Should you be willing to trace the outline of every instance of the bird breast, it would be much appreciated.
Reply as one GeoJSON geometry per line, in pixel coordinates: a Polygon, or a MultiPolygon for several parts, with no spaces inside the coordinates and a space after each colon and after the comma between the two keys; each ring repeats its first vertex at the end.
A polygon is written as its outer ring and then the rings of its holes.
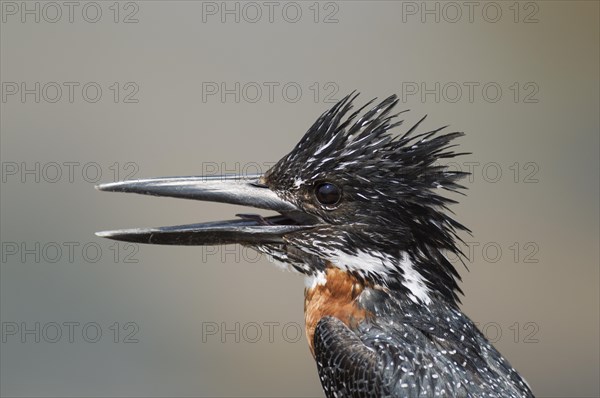
{"type": "Polygon", "coordinates": [[[314,335],[316,327],[320,319],[327,316],[331,316],[337,318],[350,328],[354,328],[369,315],[367,311],[358,304],[357,299],[360,294],[364,291],[365,285],[354,276],[330,264],[324,272],[324,278],[321,279],[322,283],[318,283],[310,287],[305,289],[305,300],[304,302],[306,334],[311,352],[314,358],[314,335]]]}

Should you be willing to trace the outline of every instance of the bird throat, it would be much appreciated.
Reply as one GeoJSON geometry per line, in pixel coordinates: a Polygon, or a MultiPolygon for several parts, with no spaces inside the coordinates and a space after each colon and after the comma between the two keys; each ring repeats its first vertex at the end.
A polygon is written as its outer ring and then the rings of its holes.
{"type": "Polygon", "coordinates": [[[365,309],[360,307],[357,301],[358,296],[363,292],[366,286],[353,275],[329,263],[324,273],[324,277],[319,279],[318,282],[305,289],[305,299],[304,303],[305,317],[305,328],[309,346],[314,358],[314,335],[316,327],[320,319],[327,316],[335,317],[351,328],[355,327],[370,314],[365,309]]]}

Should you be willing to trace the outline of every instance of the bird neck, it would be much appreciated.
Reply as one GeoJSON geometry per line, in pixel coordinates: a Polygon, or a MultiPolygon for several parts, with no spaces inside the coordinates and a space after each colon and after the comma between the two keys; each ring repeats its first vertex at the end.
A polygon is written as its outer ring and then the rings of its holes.
{"type": "Polygon", "coordinates": [[[326,268],[316,270],[306,278],[306,285],[308,289],[327,284],[328,278],[336,274],[332,274],[329,268],[333,268],[343,271],[363,284],[369,286],[380,286],[407,298],[417,304],[429,305],[432,301],[439,300],[445,301],[454,306],[459,302],[457,294],[460,290],[457,284],[458,275],[453,266],[439,250],[423,247],[416,250],[399,251],[392,249],[387,251],[383,250],[357,250],[350,253],[340,250],[331,250],[324,255],[326,268]]]}

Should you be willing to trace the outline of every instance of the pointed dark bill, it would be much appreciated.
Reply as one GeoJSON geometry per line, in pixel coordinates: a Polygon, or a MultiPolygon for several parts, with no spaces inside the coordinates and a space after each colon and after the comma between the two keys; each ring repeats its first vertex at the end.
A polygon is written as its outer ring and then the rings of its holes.
{"type": "Polygon", "coordinates": [[[139,194],[218,202],[249,206],[281,212],[297,210],[296,206],[279,198],[275,193],[260,183],[260,176],[255,175],[247,177],[229,176],[216,176],[204,177],[200,176],[190,177],[172,177],[143,179],[101,184],[95,187],[101,191],[135,193],[139,194]]]}
{"type": "Polygon", "coordinates": [[[240,219],[178,226],[151,228],[139,228],[99,232],[95,235],[116,240],[150,244],[177,245],[220,245],[237,243],[251,245],[274,243],[283,243],[283,236],[288,233],[309,228],[315,224],[317,220],[303,212],[293,204],[282,199],[260,182],[260,176],[239,177],[235,176],[217,176],[213,177],[172,177],[125,181],[98,185],[97,189],[102,191],[121,192],[218,202],[248,206],[277,211],[283,215],[266,217],[247,215],[240,219]]]}
{"type": "MultiPolygon", "coordinates": [[[[123,241],[150,244],[175,245],[217,245],[236,244],[255,245],[273,243],[283,243],[282,236],[287,233],[302,230],[310,227],[299,225],[265,225],[255,220],[239,219],[235,220],[166,227],[150,228],[140,228],[98,232],[97,236],[123,241]]],[[[282,216],[275,216],[283,220],[290,220],[282,216]]]]}

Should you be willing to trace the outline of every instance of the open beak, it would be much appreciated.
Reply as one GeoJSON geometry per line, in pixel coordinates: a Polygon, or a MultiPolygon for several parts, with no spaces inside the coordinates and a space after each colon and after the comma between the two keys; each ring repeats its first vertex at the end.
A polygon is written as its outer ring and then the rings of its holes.
{"type": "Polygon", "coordinates": [[[292,203],[282,199],[265,185],[261,183],[261,176],[255,176],[172,177],[125,181],[98,185],[96,188],[101,191],[121,192],[218,202],[241,205],[276,211],[279,215],[267,217],[256,215],[238,215],[240,219],[167,227],[129,229],[99,232],[95,235],[117,240],[140,243],[172,245],[219,245],[236,243],[252,245],[283,243],[283,236],[288,233],[310,228],[317,223],[318,219],[305,213],[292,203]]]}

